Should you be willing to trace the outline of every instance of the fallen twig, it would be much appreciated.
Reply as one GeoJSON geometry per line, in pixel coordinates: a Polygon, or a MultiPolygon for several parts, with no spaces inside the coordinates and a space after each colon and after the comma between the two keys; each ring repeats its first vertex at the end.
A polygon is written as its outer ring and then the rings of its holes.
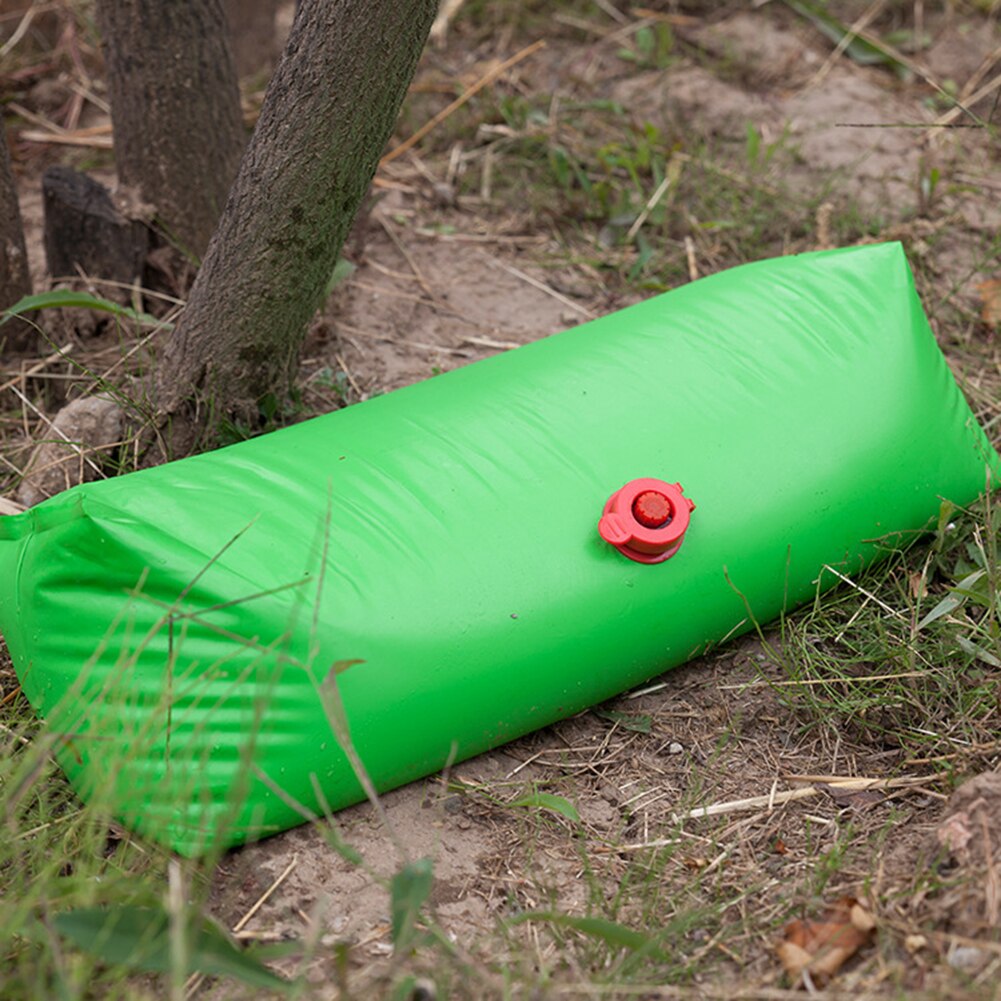
{"type": "Polygon", "coordinates": [[[484,253],[482,256],[492,264],[517,277],[583,315],[590,320],[596,318],[596,313],[577,303],[540,280],[501,260],[484,253]]]}
{"type": "Polygon", "coordinates": [[[380,167],[396,159],[415,145],[442,122],[471,99],[477,93],[495,80],[508,69],[545,47],[546,41],[540,39],[523,49],[488,72],[465,91],[462,95],[433,117],[409,137],[381,158],[380,167]]]}
{"type": "Polygon", "coordinates": [[[887,779],[828,776],[789,776],[788,781],[804,781],[819,782],[823,785],[811,785],[807,787],[737,800],[716,803],[703,807],[698,807],[682,813],[672,815],[672,819],[676,824],[688,819],[696,819],[764,808],[769,809],[786,803],[815,797],[828,792],[830,787],[849,792],[882,789],[897,789],[923,785],[942,777],[945,773],[937,773],[929,776],[902,777],[887,779]]]}
{"type": "Polygon", "coordinates": [[[110,133],[110,128],[97,127],[93,129],[81,129],[74,132],[50,132],[39,130],[24,130],[20,132],[20,138],[25,141],[87,147],[91,148],[108,149],[113,149],[113,139],[110,133]]]}
{"type": "Polygon", "coordinates": [[[26,378],[39,372],[54,362],[59,360],[64,357],[73,349],[73,343],[68,343],[34,364],[15,377],[0,385],[0,392],[15,386],[26,378]]]}
{"type": "MultiPolygon", "coordinates": [[[[243,916],[232,928],[233,935],[238,938],[250,937],[245,934],[241,935],[245,927],[257,912],[292,872],[298,862],[298,854],[293,854],[292,858],[286,867],[243,916]]],[[[185,985],[185,997],[190,999],[206,979],[206,974],[197,973],[191,975],[185,985]]]]}
{"type": "Polygon", "coordinates": [[[430,30],[429,39],[434,45],[439,46],[444,44],[451,23],[458,13],[465,0],[444,0],[430,30]]]}

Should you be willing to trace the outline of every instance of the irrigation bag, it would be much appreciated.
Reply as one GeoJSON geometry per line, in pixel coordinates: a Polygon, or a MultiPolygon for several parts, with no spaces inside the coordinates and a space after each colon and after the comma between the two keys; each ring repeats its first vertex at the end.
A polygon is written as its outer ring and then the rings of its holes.
{"type": "Polygon", "coordinates": [[[943,501],[972,502],[998,470],[998,458],[978,427],[932,336],[898,243],[779,258],[734,268],[512,352],[257,439],[134,474],[78,486],[18,516],[0,517],[0,623],[25,694],[52,734],[60,763],[83,799],[96,799],[130,827],[185,854],[201,853],[270,834],[364,798],[359,760],[378,791],[389,790],[599,702],[792,607],[846,576],[930,526],[943,501]]]}

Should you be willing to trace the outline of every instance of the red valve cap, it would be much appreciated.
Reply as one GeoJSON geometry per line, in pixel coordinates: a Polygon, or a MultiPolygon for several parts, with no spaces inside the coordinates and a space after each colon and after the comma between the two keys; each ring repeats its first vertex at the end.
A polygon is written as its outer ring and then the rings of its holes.
{"type": "Polygon", "coordinates": [[[690,515],[696,505],[683,495],[683,487],[678,483],[670,484],[654,478],[641,478],[629,482],[613,494],[606,503],[598,525],[599,533],[603,539],[628,558],[646,564],[660,563],[670,558],[679,550],[690,523],[690,515]]]}
{"type": "Polygon", "coordinates": [[[670,500],[663,494],[649,489],[640,494],[633,504],[632,510],[637,521],[645,527],[650,528],[659,528],[671,520],[673,513],[670,500]]]}

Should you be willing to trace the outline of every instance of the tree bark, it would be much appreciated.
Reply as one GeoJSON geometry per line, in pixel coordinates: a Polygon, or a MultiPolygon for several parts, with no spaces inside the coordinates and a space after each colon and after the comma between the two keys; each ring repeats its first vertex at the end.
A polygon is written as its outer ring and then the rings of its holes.
{"type": "Polygon", "coordinates": [[[225,210],[190,295],[188,305],[157,369],[158,402],[162,414],[178,414],[192,402],[218,416],[228,413],[256,424],[259,401],[269,394],[284,398],[292,385],[307,324],[318,305],[354,215],[370,183],[415,69],[437,7],[437,0],[301,0],[286,48],[267,91],[259,120],[225,210]]]}
{"type": "MultiPolygon", "coordinates": [[[[32,291],[28,260],[16,188],[12,172],[5,132],[0,122],[0,310],[7,308],[32,291]]],[[[31,352],[37,345],[37,334],[32,325],[21,318],[15,318],[0,327],[0,356],[12,352],[31,352]]]]}
{"type": "Polygon", "coordinates": [[[116,165],[121,184],[138,189],[143,199],[154,206],[157,219],[170,238],[196,257],[203,254],[223,208],[244,144],[238,87],[221,0],[98,0],[97,12],[106,61],[114,131],[116,165]]]}

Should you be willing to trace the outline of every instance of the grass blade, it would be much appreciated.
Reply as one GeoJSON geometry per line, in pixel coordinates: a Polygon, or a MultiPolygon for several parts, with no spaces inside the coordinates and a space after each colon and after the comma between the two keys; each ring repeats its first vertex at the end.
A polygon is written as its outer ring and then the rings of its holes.
{"type": "Polygon", "coordinates": [[[84,291],[76,291],[69,289],[58,289],[23,297],[0,314],[0,325],[15,317],[41,309],[52,308],[87,308],[108,313],[139,324],[160,325],[168,329],[173,326],[150,315],[93,295],[84,291]]]}
{"type": "Polygon", "coordinates": [[[565,817],[575,823],[580,823],[580,816],[574,805],[564,798],[553,794],[542,792],[535,792],[507,804],[511,807],[532,807],[551,810],[565,817]]]}
{"type": "MultiPolygon", "coordinates": [[[[60,935],[82,951],[106,963],[142,971],[165,973],[171,970],[171,959],[168,915],[162,909],[127,905],[113,908],[91,907],[64,912],[53,919],[53,924],[60,935]]],[[[253,956],[239,949],[215,923],[198,914],[189,926],[188,969],[184,972],[232,977],[250,985],[277,990],[288,988],[289,982],[273,973],[253,956]]]]}
{"type": "Polygon", "coordinates": [[[639,733],[650,734],[652,727],[652,717],[647,714],[639,714],[610,710],[596,710],[596,715],[611,722],[618,724],[621,728],[639,733]]]}
{"type": "Polygon", "coordinates": [[[393,877],[391,883],[391,908],[392,938],[395,950],[402,950],[412,941],[416,922],[420,912],[430,895],[433,879],[433,870],[431,860],[424,858],[405,864],[393,877]]]}
{"type": "MultiPolygon", "coordinates": [[[[859,35],[853,35],[844,47],[845,54],[852,60],[860,65],[883,65],[892,69],[899,77],[904,78],[909,74],[909,69],[903,64],[886,48],[859,35]]],[[[838,45],[842,44],[846,36],[852,35],[851,29],[845,24],[831,14],[823,5],[807,0],[786,0],[786,4],[797,13],[813,23],[815,27],[831,41],[838,45]]]]}
{"type": "Polygon", "coordinates": [[[943,598],[918,622],[915,631],[919,632],[927,626],[938,619],[955,611],[971,596],[971,589],[987,572],[983,570],[977,570],[967,576],[943,598]]]}
{"type": "Polygon", "coordinates": [[[513,925],[531,921],[539,921],[572,929],[589,937],[601,940],[609,946],[634,950],[650,947],[654,941],[651,937],[621,924],[603,918],[575,916],[563,913],[550,911],[532,911],[523,913],[509,920],[509,924],[513,925]]]}

